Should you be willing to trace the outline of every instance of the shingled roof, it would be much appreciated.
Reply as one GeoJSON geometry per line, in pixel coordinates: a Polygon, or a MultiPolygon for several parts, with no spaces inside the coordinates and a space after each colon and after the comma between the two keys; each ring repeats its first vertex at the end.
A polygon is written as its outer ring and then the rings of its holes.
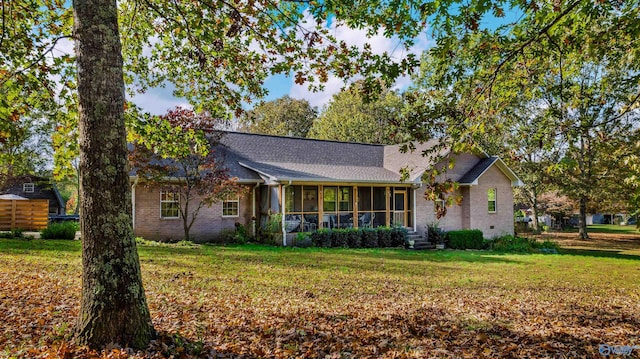
{"type": "Polygon", "coordinates": [[[242,169],[252,172],[267,181],[289,181],[356,182],[376,182],[387,183],[400,182],[400,174],[385,168],[385,153],[383,145],[331,141],[233,132],[228,132],[222,137],[220,150],[225,155],[225,162],[231,173],[241,179],[247,176],[241,176],[242,169]]]}
{"type": "Polygon", "coordinates": [[[481,159],[476,165],[457,181],[461,185],[477,185],[479,179],[489,168],[495,164],[512,182],[512,186],[521,186],[522,184],[521,180],[513,173],[499,157],[493,156],[481,159]]]}
{"type": "MultiPolygon", "coordinates": [[[[339,183],[349,182],[360,183],[401,183],[400,170],[405,167],[410,170],[410,176],[406,183],[419,183],[423,172],[434,165],[430,158],[421,156],[424,151],[436,145],[437,141],[417,144],[416,150],[411,153],[401,153],[398,145],[393,146],[278,136],[237,132],[225,132],[217,149],[232,177],[238,178],[239,182],[252,183],[264,182],[271,183],[282,181],[339,183]]],[[[479,162],[466,172],[460,173],[458,183],[466,185],[476,184],[478,179],[488,168],[497,163],[502,171],[517,185],[520,181],[513,173],[499,158],[480,155],[479,162]]],[[[449,153],[447,149],[440,149],[434,157],[444,156],[449,153]]],[[[135,177],[135,169],[130,173],[135,177]]]]}

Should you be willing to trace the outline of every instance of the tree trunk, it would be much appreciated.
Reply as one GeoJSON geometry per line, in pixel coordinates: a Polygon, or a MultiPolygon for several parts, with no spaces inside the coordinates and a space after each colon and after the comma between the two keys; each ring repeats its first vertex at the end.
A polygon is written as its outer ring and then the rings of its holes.
{"type": "Polygon", "coordinates": [[[532,207],[532,218],[533,216],[532,222],[533,220],[532,224],[533,230],[535,234],[539,234],[541,231],[540,232],[540,227],[538,219],[538,206],[537,201],[535,201],[532,207]]]}
{"type": "Polygon", "coordinates": [[[79,125],[80,135],[80,204],[82,241],[83,274],[81,308],[76,324],[76,339],[79,344],[98,349],[110,343],[137,348],[145,348],[155,333],[153,329],[143,288],[138,256],[133,234],[124,117],[124,90],[121,48],[118,31],[116,0],[74,0],[74,30],[78,72],[79,125]]]}
{"type": "Polygon", "coordinates": [[[586,208],[587,198],[583,196],[581,196],[579,202],[579,238],[582,239],[589,239],[588,232],[587,234],[586,217],[586,208]]]}

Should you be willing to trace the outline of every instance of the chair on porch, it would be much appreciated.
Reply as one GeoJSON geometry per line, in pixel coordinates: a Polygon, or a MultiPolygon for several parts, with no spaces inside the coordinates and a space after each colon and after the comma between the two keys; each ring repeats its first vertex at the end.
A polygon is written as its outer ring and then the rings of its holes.
{"type": "Polygon", "coordinates": [[[365,213],[359,217],[359,228],[372,228],[373,226],[373,220],[375,217],[375,213],[372,213],[369,212],[365,213]]]}

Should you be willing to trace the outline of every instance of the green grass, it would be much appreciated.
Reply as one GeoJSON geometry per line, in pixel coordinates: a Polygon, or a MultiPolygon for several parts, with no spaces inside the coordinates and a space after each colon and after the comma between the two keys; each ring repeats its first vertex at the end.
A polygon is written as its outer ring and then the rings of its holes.
{"type": "MultiPolygon", "coordinates": [[[[464,351],[476,357],[501,354],[510,343],[519,345],[519,356],[560,356],[571,352],[578,356],[597,356],[598,343],[627,344],[640,336],[640,249],[619,251],[563,249],[558,255],[530,254],[499,254],[487,251],[409,251],[398,249],[351,249],[286,248],[254,245],[174,247],[141,244],[139,253],[147,297],[156,329],[165,333],[177,333],[221,352],[252,357],[323,357],[322,353],[341,356],[418,357],[433,355],[460,357],[464,351]]],[[[54,348],[56,341],[69,337],[73,319],[77,315],[81,280],[81,246],[80,241],[0,240],[0,321],[5,323],[5,334],[0,336],[0,346],[7,353],[22,353],[34,348],[54,348]]]]}
{"type": "Polygon", "coordinates": [[[638,229],[635,225],[630,225],[626,226],[606,224],[600,224],[598,225],[590,225],[586,228],[588,232],[599,233],[604,233],[625,234],[639,234],[638,229]]]}

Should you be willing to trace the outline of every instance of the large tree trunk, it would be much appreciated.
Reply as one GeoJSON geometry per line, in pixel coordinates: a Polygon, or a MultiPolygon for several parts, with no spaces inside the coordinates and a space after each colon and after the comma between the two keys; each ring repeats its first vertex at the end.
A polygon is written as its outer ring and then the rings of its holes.
{"type": "Polygon", "coordinates": [[[73,0],[75,22],[74,29],[78,71],[78,80],[80,147],[81,227],[83,246],[83,274],[81,307],[76,326],[77,342],[97,349],[112,343],[139,348],[146,347],[154,333],[142,284],[139,261],[132,228],[130,196],[124,117],[124,90],[121,48],[118,31],[116,0],[73,0]]]}
{"type": "Polygon", "coordinates": [[[581,196],[579,202],[579,238],[582,239],[589,239],[588,232],[587,234],[586,215],[586,206],[587,200],[588,199],[583,196],[581,196]]]}

